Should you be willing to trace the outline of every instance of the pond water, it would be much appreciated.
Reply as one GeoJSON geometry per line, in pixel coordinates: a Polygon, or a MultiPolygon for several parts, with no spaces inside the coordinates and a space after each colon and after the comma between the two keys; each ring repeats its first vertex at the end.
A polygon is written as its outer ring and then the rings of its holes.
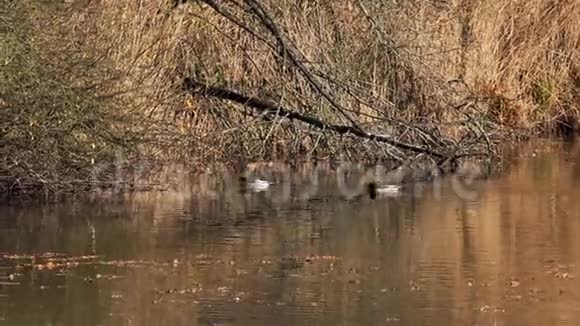
{"type": "Polygon", "coordinates": [[[194,187],[187,190],[146,193],[40,206],[9,206],[0,208],[0,325],[376,325],[580,325],[580,162],[580,147],[572,144],[543,144],[514,155],[514,163],[498,177],[469,183],[469,193],[458,189],[453,177],[404,192],[399,196],[372,200],[365,196],[349,198],[337,190],[336,175],[331,172],[320,175],[316,191],[312,191],[311,173],[295,173],[288,189],[279,182],[265,192],[240,194],[235,187],[194,187]]]}

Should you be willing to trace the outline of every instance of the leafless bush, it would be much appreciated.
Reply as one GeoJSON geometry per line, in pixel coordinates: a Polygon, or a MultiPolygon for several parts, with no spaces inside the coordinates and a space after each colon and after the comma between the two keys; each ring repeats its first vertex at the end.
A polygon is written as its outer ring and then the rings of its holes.
{"type": "Polygon", "coordinates": [[[62,190],[81,187],[87,180],[92,166],[97,162],[112,161],[117,151],[132,152],[131,144],[140,128],[127,128],[131,123],[131,117],[120,109],[123,103],[122,99],[114,94],[119,74],[107,64],[107,58],[101,53],[91,53],[87,40],[74,33],[74,28],[68,24],[67,17],[61,10],[67,9],[50,4],[34,3],[27,1],[3,1],[0,20],[0,41],[2,68],[0,72],[0,142],[0,192],[5,193],[10,191],[52,193],[62,190]]]}

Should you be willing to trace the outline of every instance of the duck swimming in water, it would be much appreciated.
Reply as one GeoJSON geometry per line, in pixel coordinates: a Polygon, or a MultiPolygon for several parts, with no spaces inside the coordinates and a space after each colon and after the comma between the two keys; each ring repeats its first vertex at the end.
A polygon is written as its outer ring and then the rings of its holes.
{"type": "Polygon", "coordinates": [[[393,185],[395,184],[386,185],[379,187],[376,182],[369,182],[367,185],[367,192],[370,198],[374,200],[377,196],[394,197],[399,196],[402,189],[403,188],[399,185],[393,185]]]}
{"type": "Polygon", "coordinates": [[[242,175],[239,179],[242,192],[244,192],[248,190],[255,192],[262,192],[268,190],[271,184],[272,184],[270,181],[264,180],[257,178],[250,180],[246,177],[242,175]]]}

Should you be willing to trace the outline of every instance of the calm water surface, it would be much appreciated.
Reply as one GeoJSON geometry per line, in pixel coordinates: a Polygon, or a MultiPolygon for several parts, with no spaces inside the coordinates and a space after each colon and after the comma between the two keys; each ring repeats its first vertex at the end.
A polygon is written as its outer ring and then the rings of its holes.
{"type": "Polygon", "coordinates": [[[580,325],[580,190],[580,148],[571,145],[543,146],[534,153],[522,154],[505,174],[471,185],[478,195],[468,199],[460,198],[449,179],[444,180],[439,191],[428,185],[421,191],[408,192],[397,198],[347,200],[338,192],[333,174],[321,174],[318,192],[307,197],[308,174],[297,173],[289,190],[275,184],[269,192],[241,195],[235,187],[219,186],[214,194],[197,186],[187,191],[155,193],[46,206],[0,208],[0,325],[491,325],[580,325]],[[290,190],[291,200],[282,200],[281,193],[290,190]]]}

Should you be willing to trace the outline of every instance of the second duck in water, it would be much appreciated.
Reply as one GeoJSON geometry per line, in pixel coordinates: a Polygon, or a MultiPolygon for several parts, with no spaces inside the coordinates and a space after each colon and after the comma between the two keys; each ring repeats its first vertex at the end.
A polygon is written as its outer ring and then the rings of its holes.
{"type": "Polygon", "coordinates": [[[393,184],[381,186],[379,187],[376,182],[369,182],[367,185],[367,192],[370,198],[373,199],[377,198],[378,196],[391,197],[395,197],[401,194],[402,187],[399,185],[393,185],[393,184]]]}
{"type": "Polygon", "coordinates": [[[270,181],[264,180],[257,178],[249,180],[246,176],[242,176],[238,178],[240,183],[240,188],[242,192],[246,192],[248,190],[255,192],[260,192],[268,190],[271,184],[272,184],[270,181]]]}

